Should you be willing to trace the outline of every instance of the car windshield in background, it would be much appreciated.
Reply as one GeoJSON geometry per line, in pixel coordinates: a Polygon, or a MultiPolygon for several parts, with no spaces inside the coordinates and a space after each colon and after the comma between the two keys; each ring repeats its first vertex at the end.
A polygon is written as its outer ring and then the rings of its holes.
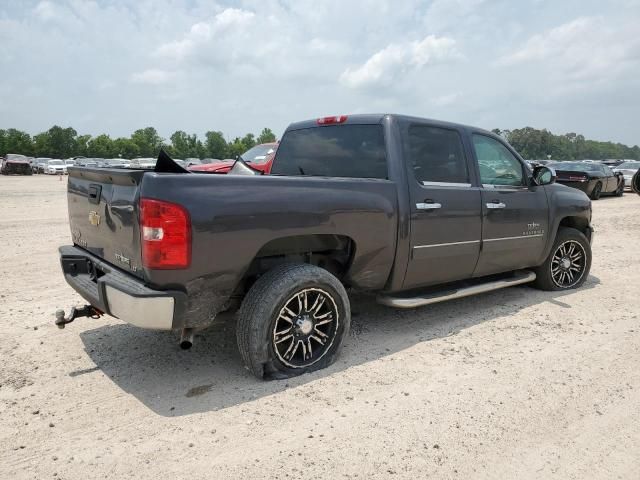
{"type": "Polygon", "coordinates": [[[616,169],[628,169],[632,170],[636,169],[640,169],[640,162],[624,162],[616,167],[616,169]]]}
{"type": "Polygon", "coordinates": [[[384,138],[382,126],[370,124],[364,125],[352,124],[354,125],[335,125],[287,131],[279,145],[271,174],[276,175],[297,175],[339,177],[372,178],[387,179],[387,169],[384,138]]]}
{"type": "Polygon", "coordinates": [[[257,145],[241,155],[242,160],[248,163],[260,164],[264,163],[271,154],[275,152],[275,148],[273,146],[265,145],[257,145]]]}
{"type": "Polygon", "coordinates": [[[594,172],[601,171],[601,166],[597,164],[586,163],[572,162],[563,162],[559,163],[551,164],[549,166],[557,170],[565,171],[586,172],[594,172]]]}

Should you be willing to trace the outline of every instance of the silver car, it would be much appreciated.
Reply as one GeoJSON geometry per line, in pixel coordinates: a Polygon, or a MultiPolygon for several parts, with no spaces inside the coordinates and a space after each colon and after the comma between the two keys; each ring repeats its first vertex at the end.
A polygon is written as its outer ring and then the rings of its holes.
{"type": "Polygon", "coordinates": [[[631,190],[632,186],[632,179],[634,175],[640,168],[640,161],[625,161],[613,169],[615,172],[619,172],[623,173],[625,185],[625,190],[631,190]]]}

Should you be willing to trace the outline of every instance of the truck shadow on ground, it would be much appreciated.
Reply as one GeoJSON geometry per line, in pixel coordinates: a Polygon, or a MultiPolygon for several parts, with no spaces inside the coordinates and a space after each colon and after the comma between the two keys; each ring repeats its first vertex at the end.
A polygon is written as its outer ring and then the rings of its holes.
{"type": "MultiPolygon", "coordinates": [[[[166,332],[153,332],[123,324],[103,326],[80,334],[86,351],[97,367],[68,374],[73,377],[100,370],[117,385],[159,415],[170,417],[218,410],[257,399],[331,375],[339,374],[343,370],[396,353],[418,343],[455,335],[465,329],[478,324],[513,314],[525,308],[549,302],[562,308],[572,307],[559,299],[574,292],[542,292],[526,286],[519,286],[411,310],[396,310],[376,304],[372,296],[360,294],[352,295],[352,331],[336,364],[326,369],[287,380],[260,382],[243,367],[236,345],[233,321],[213,326],[196,335],[193,348],[188,351],[179,350],[177,337],[166,332]]],[[[592,289],[600,283],[597,277],[590,276],[581,289],[592,289]]]]}

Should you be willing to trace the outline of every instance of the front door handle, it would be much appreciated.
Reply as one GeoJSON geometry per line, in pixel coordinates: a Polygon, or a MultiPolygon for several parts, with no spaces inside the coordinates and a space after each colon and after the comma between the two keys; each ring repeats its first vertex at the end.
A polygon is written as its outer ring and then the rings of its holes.
{"type": "Polygon", "coordinates": [[[489,209],[502,209],[506,208],[506,204],[502,202],[493,202],[489,203],[486,203],[486,207],[489,209]]]}
{"type": "Polygon", "coordinates": [[[439,209],[443,206],[439,203],[435,203],[432,202],[428,203],[416,203],[416,208],[420,210],[430,210],[439,209]]]}

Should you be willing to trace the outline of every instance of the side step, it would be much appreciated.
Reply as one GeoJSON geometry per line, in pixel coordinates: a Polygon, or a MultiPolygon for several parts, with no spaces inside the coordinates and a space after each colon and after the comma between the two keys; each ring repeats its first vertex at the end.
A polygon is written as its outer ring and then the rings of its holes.
{"type": "Polygon", "coordinates": [[[405,296],[383,295],[378,295],[377,302],[383,305],[398,308],[407,309],[419,307],[448,300],[465,297],[534,281],[537,275],[531,271],[520,271],[507,278],[455,289],[449,289],[441,291],[430,292],[425,294],[411,297],[405,296]]]}

